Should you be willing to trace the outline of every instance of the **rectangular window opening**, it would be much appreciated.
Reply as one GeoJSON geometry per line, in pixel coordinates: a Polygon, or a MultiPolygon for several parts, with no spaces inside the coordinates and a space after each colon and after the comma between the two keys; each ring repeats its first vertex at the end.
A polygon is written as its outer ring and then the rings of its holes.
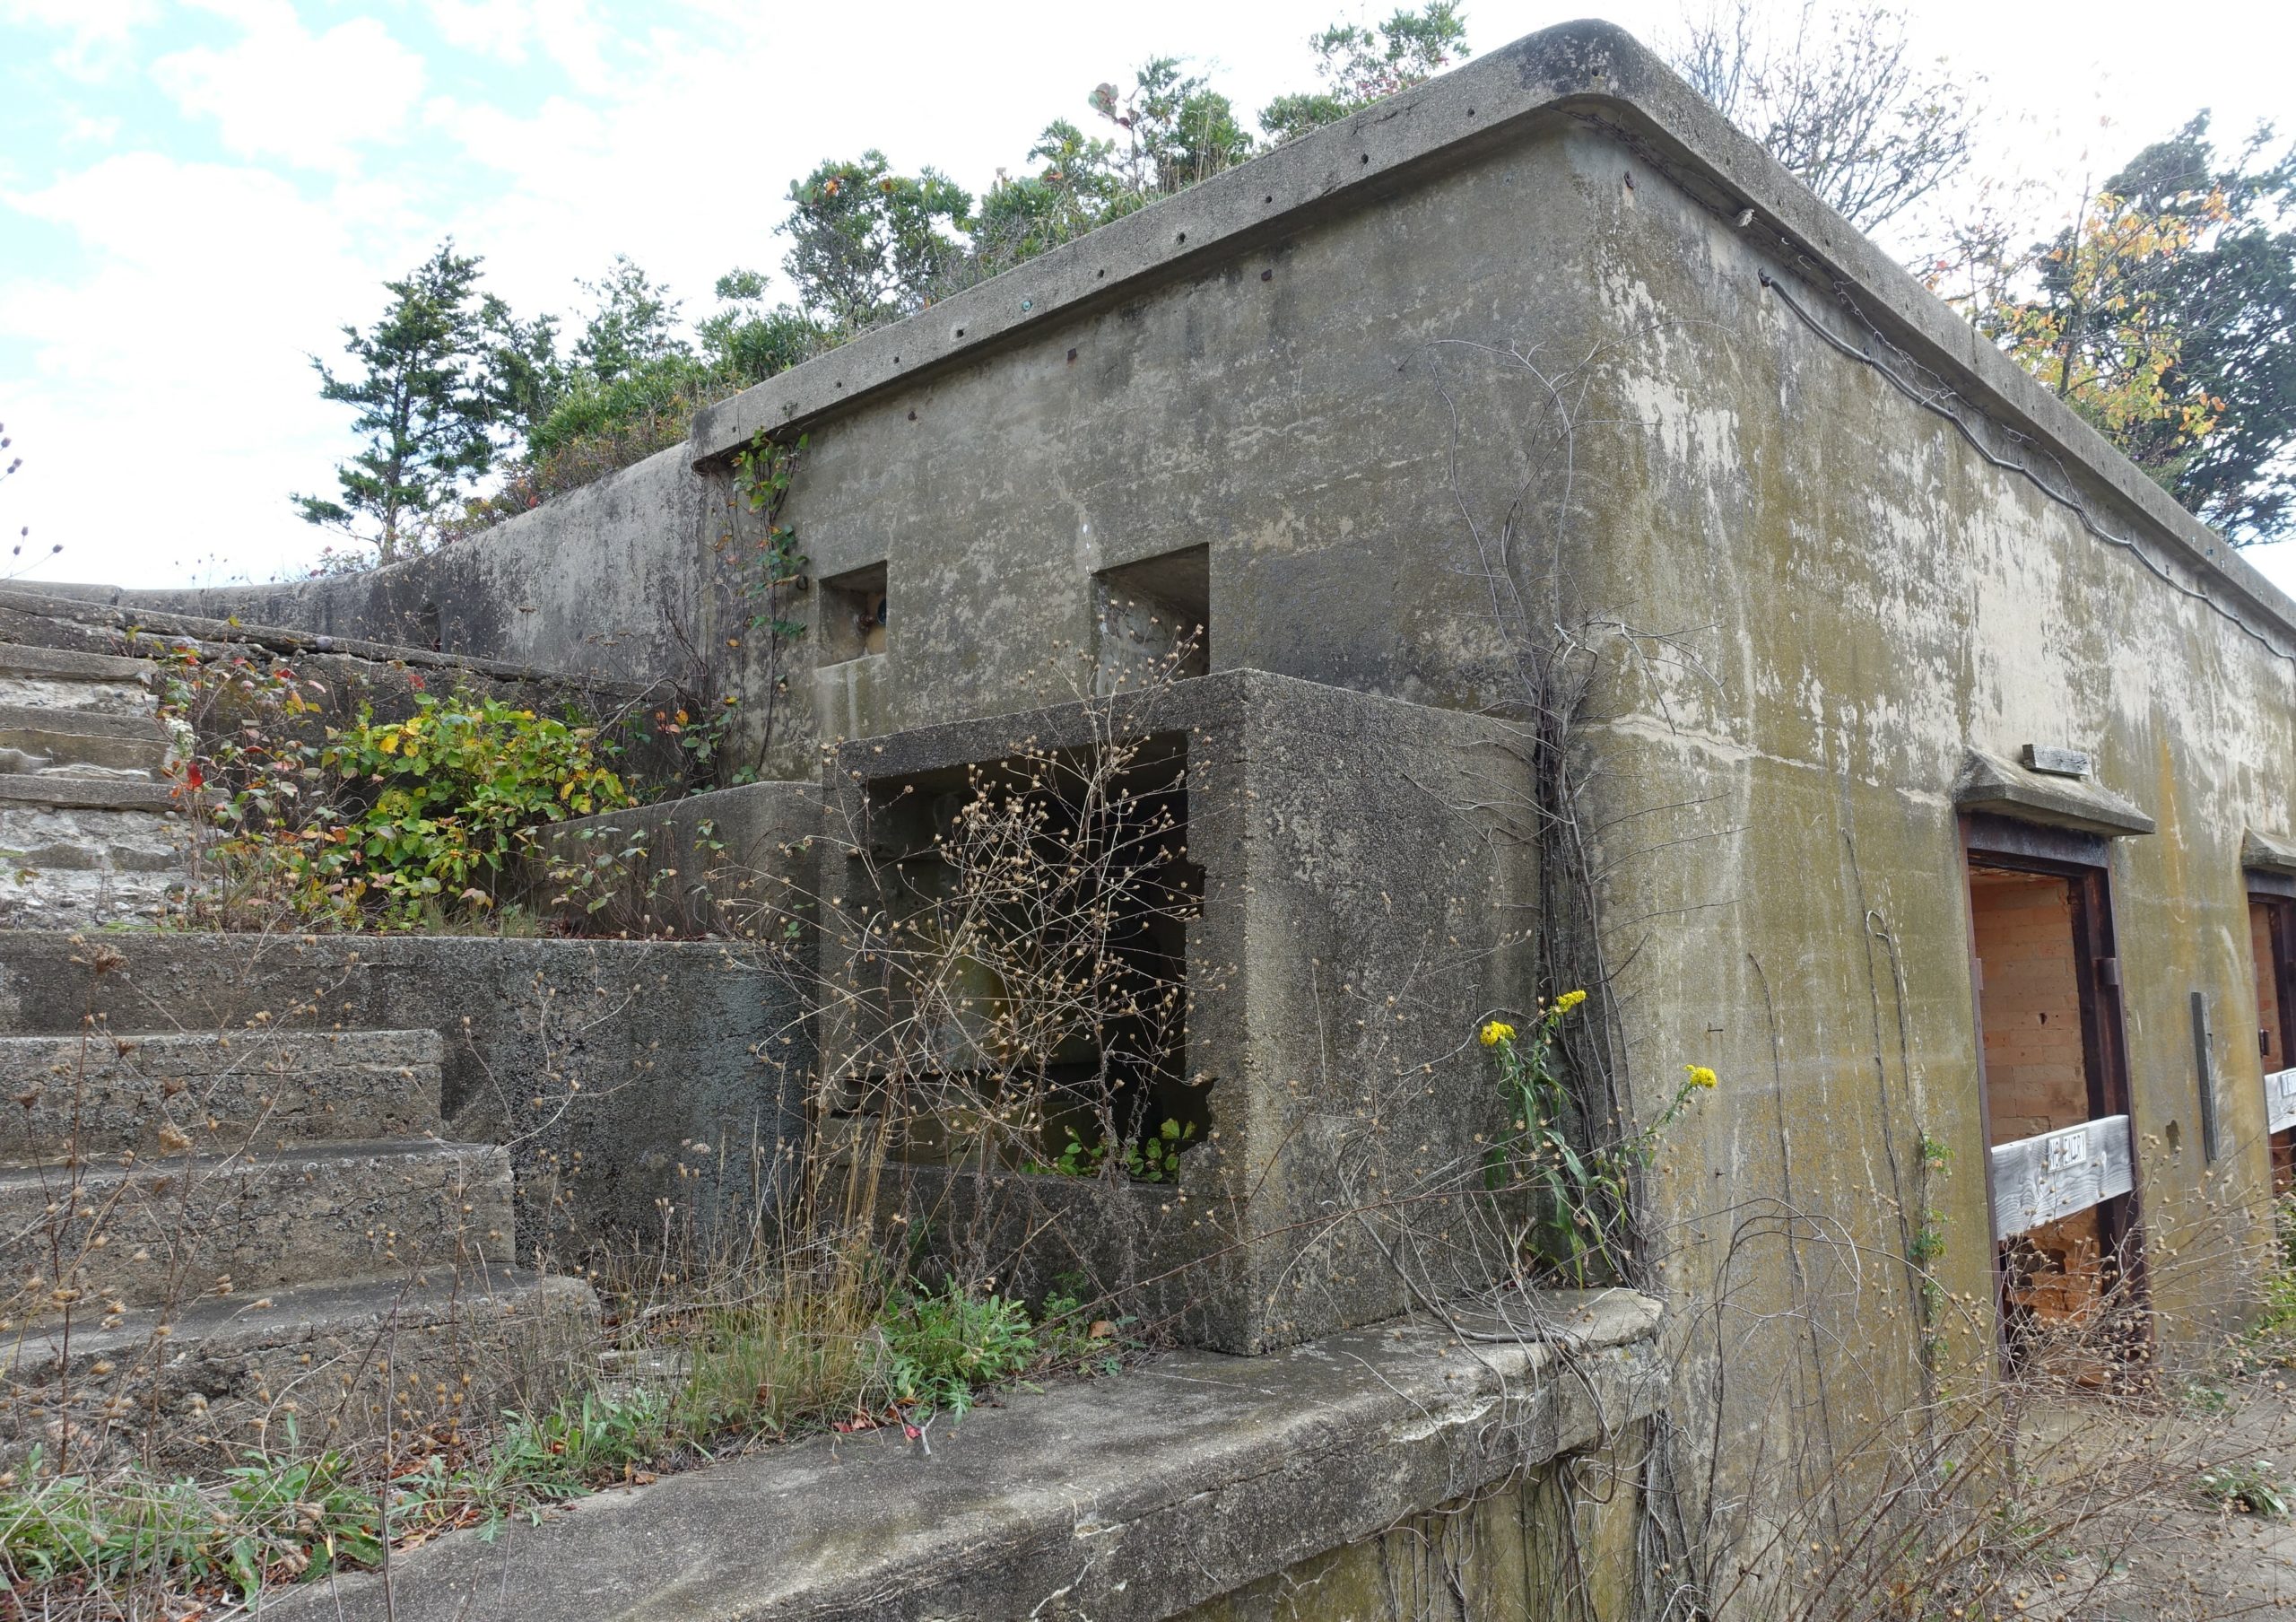
{"type": "Polygon", "coordinates": [[[1209,545],[1201,545],[1100,571],[1094,578],[1097,690],[1104,695],[1205,675],[1210,671],[1209,545]]]}
{"type": "Polygon", "coordinates": [[[1055,752],[873,785],[871,815],[891,923],[868,964],[882,1007],[869,1089],[900,1112],[888,1140],[893,1157],[916,1163],[1093,1176],[1111,1159],[1137,1181],[1174,1182],[1178,1160],[1208,1139],[1210,1084],[1187,1068],[1187,930],[1201,911],[1204,876],[1187,854],[1187,739],[1177,736],[1117,741],[1098,751],[1055,752]]]}
{"type": "Polygon", "coordinates": [[[887,564],[880,562],[821,581],[820,664],[841,663],[888,650],[887,564]]]}

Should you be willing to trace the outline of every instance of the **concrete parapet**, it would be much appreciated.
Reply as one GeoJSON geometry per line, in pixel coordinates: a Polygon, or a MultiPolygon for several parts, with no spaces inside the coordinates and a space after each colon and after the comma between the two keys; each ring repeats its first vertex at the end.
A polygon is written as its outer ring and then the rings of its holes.
{"type": "MultiPolygon", "coordinates": [[[[460,1531],[396,1561],[388,1586],[364,1574],[283,1595],[267,1609],[283,1621],[571,1617],[736,1622],[848,1618],[884,1622],[1007,1622],[1016,1617],[1144,1622],[1187,1613],[1328,1553],[1362,1544],[1403,1522],[1604,1449],[1622,1448],[1667,1400],[1653,1299],[1624,1291],[1501,1297],[1512,1323],[1472,1311],[1448,1325],[1414,1319],[1249,1359],[1183,1352],[1117,1376],[1017,1397],[919,1446],[891,1430],[858,1438],[819,1438],[637,1488],[601,1493],[537,1528],[512,1527],[493,1542],[460,1531]]],[[[1566,1613],[1561,1579],[1493,1614],[1520,1619],[1566,1613]]],[[[1614,1503],[1629,1562],[1639,1495],[1624,1487],[1614,1503]]]]}
{"type": "Polygon", "coordinates": [[[774,913],[787,912],[788,885],[811,888],[815,860],[813,842],[823,831],[821,788],[811,781],[762,781],[560,823],[539,832],[543,854],[536,879],[537,910],[600,933],[754,936],[760,903],[774,913]]]}

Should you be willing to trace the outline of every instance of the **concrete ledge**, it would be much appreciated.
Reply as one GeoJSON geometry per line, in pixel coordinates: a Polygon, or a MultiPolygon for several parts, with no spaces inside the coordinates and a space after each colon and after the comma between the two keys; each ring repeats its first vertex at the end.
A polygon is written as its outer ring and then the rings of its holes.
{"type": "Polygon", "coordinates": [[[2296,841],[2250,828],[2243,838],[2242,864],[2244,868],[2296,876],[2296,841]]]}
{"type": "Polygon", "coordinates": [[[1981,751],[1970,750],[1954,788],[1954,803],[1962,810],[1990,812],[2022,820],[2070,828],[2109,837],[2154,833],[2155,820],[2128,799],[2090,780],[2038,773],[1981,751]]]}
{"type": "Polygon", "coordinates": [[[1544,1324],[1537,1339],[1465,1338],[1422,1320],[1349,1333],[1255,1359],[1184,1352],[1111,1379],[1067,1384],[974,1416],[958,1431],[931,1426],[929,1453],[891,1433],[811,1441],[636,1488],[599,1494],[537,1528],[509,1527],[491,1545],[461,1531],[396,1560],[389,1591],[370,1574],[289,1592],[265,1608],[276,1618],[439,1622],[535,1617],[745,1622],[793,1618],[1004,1621],[1022,1618],[1137,1622],[1169,1617],[1563,1454],[1605,1446],[1665,1404],[1664,1377],[1654,1349],[1659,1304],[1617,1290],[1506,1298],[1510,1310],[1544,1324]]]}

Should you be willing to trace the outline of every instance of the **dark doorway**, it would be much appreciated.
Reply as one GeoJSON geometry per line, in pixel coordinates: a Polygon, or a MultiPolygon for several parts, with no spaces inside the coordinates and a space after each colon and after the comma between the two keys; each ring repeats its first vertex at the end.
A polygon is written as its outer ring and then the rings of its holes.
{"type": "Polygon", "coordinates": [[[1988,1147],[1992,1153],[2000,1321],[2013,1366],[2043,1367],[2088,1382],[2103,1380],[2140,1339],[2128,1331],[2140,1269],[2118,990],[2105,868],[2069,858],[2103,852],[2102,842],[2031,830],[2013,836],[1970,840],[1969,876],[1988,1147]]]}
{"type": "MultiPolygon", "coordinates": [[[[2266,1082],[2267,1121],[2278,1115],[2283,1087],[2275,1084],[2280,1073],[2296,1068],[2296,983],[2292,983],[2292,972],[2296,972],[2296,899],[2275,894],[2251,893],[2249,899],[2250,935],[2259,1016],[2258,1045],[2266,1082]]],[[[2269,1134],[2274,1194],[2284,1195],[2296,1187],[2296,1126],[2283,1126],[2269,1134]]]]}

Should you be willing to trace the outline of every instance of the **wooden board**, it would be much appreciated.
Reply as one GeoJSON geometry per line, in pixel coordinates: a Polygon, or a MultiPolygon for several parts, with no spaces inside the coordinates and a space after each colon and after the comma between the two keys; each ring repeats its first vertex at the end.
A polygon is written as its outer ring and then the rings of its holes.
{"type": "Polygon", "coordinates": [[[2266,1074],[2264,1079],[2266,1094],[2268,1131],[2276,1132],[2296,1127],[2296,1067],[2266,1074]]]}
{"type": "Polygon", "coordinates": [[[1993,1147],[1990,1153],[1997,1241],[2066,1216],[2133,1190],[2133,1153],[2127,1116],[2114,1115],[1993,1147]]]}

